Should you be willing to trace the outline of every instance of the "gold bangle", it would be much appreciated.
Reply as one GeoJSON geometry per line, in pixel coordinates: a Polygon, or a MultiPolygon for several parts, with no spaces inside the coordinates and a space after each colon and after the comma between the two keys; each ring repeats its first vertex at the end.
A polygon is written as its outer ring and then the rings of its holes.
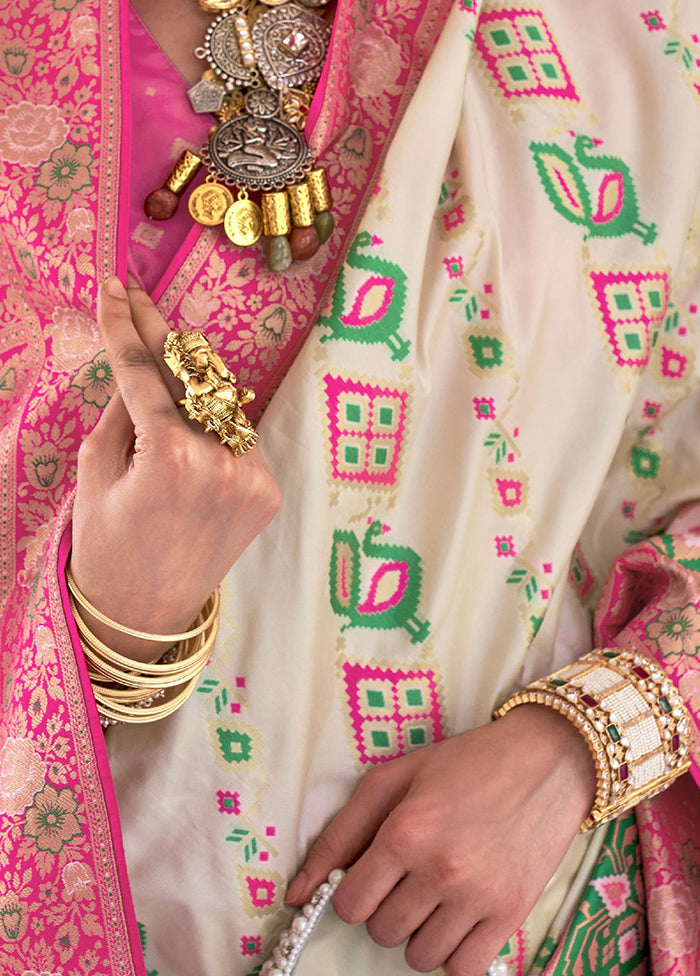
{"type": "Polygon", "coordinates": [[[91,614],[96,619],[120,633],[139,639],[150,641],[174,644],[197,636],[205,631],[209,625],[216,612],[213,608],[209,617],[198,625],[183,633],[175,634],[156,634],[134,629],[120,624],[101,612],[90,603],[78,587],[72,574],[71,567],[66,566],[66,581],[69,589],[80,606],[91,614]]]}
{"type": "Polygon", "coordinates": [[[528,703],[544,704],[558,711],[574,723],[586,740],[596,767],[596,795],[591,811],[581,827],[583,831],[611,819],[640,801],[660,792],[689,767],[689,716],[685,706],[670,680],[658,665],[631,651],[595,650],[579,660],[515,694],[493,713],[498,719],[518,705],[528,703]]]}
{"type": "Polygon", "coordinates": [[[212,625],[210,636],[193,653],[186,656],[180,655],[177,661],[170,663],[161,661],[145,664],[126,658],[112,651],[91,632],[80,618],[75,617],[80,636],[85,643],[84,652],[90,670],[97,679],[136,688],[151,689],[175,686],[188,679],[192,674],[197,673],[206,665],[214,638],[218,629],[218,624],[212,625]],[[110,662],[116,660],[117,666],[110,662]]]}
{"type": "MultiPolygon", "coordinates": [[[[108,726],[123,723],[147,723],[167,717],[179,708],[193,693],[202,670],[208,662],[218,630],[220,600],[218,590],[213,593],[198,615],[190,631],[154,663],[140,663],[113,650],[96,636],[78,610],[79,602],[76,598],[74,581],[71,577],[69,598],[102,726],[108,726]]],[[[153,635],[147,635],[152,639],[159,639],[153,635]]]]}

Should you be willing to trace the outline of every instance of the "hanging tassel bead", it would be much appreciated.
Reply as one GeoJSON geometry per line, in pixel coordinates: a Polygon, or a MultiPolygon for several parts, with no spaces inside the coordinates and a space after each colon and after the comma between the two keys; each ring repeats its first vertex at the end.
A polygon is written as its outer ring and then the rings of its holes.
{"type": "Polygon", "coordinates": [[[271,272],[282,272],[287,270],[292,263],[293,258],[291,245],[289,239],[283,235],[265,238],[265,246],[268,266],[271,272]]]}
{"type": "Polygon", "coordinates": [[[293,260],[308,260],[317,252],[320,246],[319,236],[314,226],[314,219],[315,215],[311,201],[311,194],[307,183],[288,185],[287,190],[294,227],[290,236],[290,242],[293,260]]]}
{"type": "Polygon", "coordinates": [[[144,211],[150,219],[159,220],[166,220],[172,217],[177,210],[179,202],[181,196],[194,178],[202,164],[201,158],[189,150],[185,150],[179,157],[164,184],[150,193],[144,201],[144,211]]]}
{"type": "Polygon", "coordinates": [[[320,244],[324,244],[330,237],[334,228],[335,224],[333,216],[329,211],[323,211],[316,214],[314,220],[314,226],[319,238],[320,244]]]}
{"type": "Polygon", "coordinates": [[[334,228],[335,222],[331,212],[332,204],[330,189],[325,169],[317,168],[308,173],[306,177],[306,183],[309,189],[312,206],[315,212],[314,225],[318,235],[320,243],[324,244],[330,237],[334,228]]]}
{"type": "Polygon", "coordinates": [[[269,269],[274,272],[281,272],[287,270],[292,262],[292,250],[287,236],[292,228],[289,200],[286,192],[267,192],[261,196],[261,205],[266,256],[269,269]]]}

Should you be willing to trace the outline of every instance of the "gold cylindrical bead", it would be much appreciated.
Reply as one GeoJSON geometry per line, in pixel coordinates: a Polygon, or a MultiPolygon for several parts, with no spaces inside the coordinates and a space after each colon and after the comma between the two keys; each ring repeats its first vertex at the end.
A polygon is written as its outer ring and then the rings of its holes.
{"type": "Polygon", "coordinates": [[[289,234],[292,226],[289,201],[286,192],[275,192],[263,193],[261,200],[261,205],[263,221],[263,232],[266,237],[276,237],[289,234]]]}
{"type": "Polygon", "coordinates": [[[179,196],[182,194],[197,173],[202,163],[202,159],[190,150],[185,150],[178,159],[170,173],[164,185],[179,196]]]}
{"type": "Polygon", "coordinates": [[[332,202],[330,189],[325,169],[321,168],[317,168],[309,172],[306,176],[306,182],[309,187],[312,205],[316,213],[328,211],[332,210],[332,202]]]}
{"type": "Polygon", "coordinates": [[[296,227],[308,227],[313,224],[315,213],[311,200],[311,196],[309,186],[305,183],[288,185],[287,190],[289,197],[293,222],[296,227]]]}

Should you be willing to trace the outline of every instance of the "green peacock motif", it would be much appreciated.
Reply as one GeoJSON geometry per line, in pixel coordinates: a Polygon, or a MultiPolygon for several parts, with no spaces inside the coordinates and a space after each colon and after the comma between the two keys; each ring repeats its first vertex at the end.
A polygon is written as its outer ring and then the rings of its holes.
{"type": "Polygon", "coordinates": [[[586,229],[585,237],[617,237],[631,232],[640,237],[645,245],[653,243],[657,236],[656,225],[640,221],[636,191],[629,167],[616,156],[597,153],[601,142],[586,135],[578,135],[575,140],[573,156],[555,143],[531,142],[530,147],[534,157],[540,179],[548,196],[558,213],[571,222],[582,226],[586,229]],[[584,174],[596,173],[596,201],[595,208],[584,174]]]}
{"type": "Polygon", "coordinates": [[[351,530],[334,530],[330,567],[330,600],[333,612],[348,619],[342,629],[357,627],[376,629],[389,629],[404,628],[410,636],[412,644],[425,641],[430,629],[430,623],[419,618],[416,613],[421,593],[422,573],[421,559],[412,548],[376,541],[390,529],[379,520],[370,520],[362,540],[351,530]],[[374,571],[365,593],[361,594],[363,557],[382,561],[374,571]]]}
{"type": "Polygon", "coordinates": [[[331,331],[320,340],[340,339],[367,344],[385,343],[391,351],[393,360],[402,361],[409,352],[411,343],[399,335],[406,298],[406,276],[399,266],[370,252],[372,248],[381,245],[382,241],[366,232],[361,232],[350,247],[346,259],[347,267],[371,272],[356,291],[351,307],[347,310],[346,295],[346,266],[342,268],[334,291],[330,315],[318,318],[318,325],[331,331]]]}

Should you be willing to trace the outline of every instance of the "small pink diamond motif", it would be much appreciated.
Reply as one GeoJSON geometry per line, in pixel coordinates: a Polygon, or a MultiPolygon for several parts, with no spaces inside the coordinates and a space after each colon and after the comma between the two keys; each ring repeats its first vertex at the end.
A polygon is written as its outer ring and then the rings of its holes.
{"type": "Polygon", "coordinates": [[[490,310],[486,309],[482,309],[480,313],[480,315],[482,319],[487,320],[490,318],[490,310]]]}
{"type": "Polygon", "coordinates": [[[246,684],[246,679],[242,676],[238,676],[236,679],[236,687],[239,688],[245,688],[246,684]]]}
{"type": "Polygon", "coordinates": [[[484,293],[487,294],[491,294],[493,290],[493,287],[491,283],[486,283],[484,286],[484,293]]]}
{"type": "Polygon", "coordinates": [[[277,836],[276,835],[276,828],[273,826],[267,826],[266,829],[266,836],[271,837],[277,836]]]}
{"type": "Polygon", "coordinates": [[[553,567],[551,562],[545,562],[542,567],[544,573],[549,574],[552,572],[553,567]]]}
{"type": "Polygon", "coordinates": [[[268,861],[269,857],[269,853],[266,851],[261,851],[260,854],[260,862],[264,862],[268,861]]]}
{"type": "Polygon", "coordinates": [[[548,589],[542,589],[541,591],[541,595],[543,600],[548,600],[549,598],[550,593],[548,589]]]}

